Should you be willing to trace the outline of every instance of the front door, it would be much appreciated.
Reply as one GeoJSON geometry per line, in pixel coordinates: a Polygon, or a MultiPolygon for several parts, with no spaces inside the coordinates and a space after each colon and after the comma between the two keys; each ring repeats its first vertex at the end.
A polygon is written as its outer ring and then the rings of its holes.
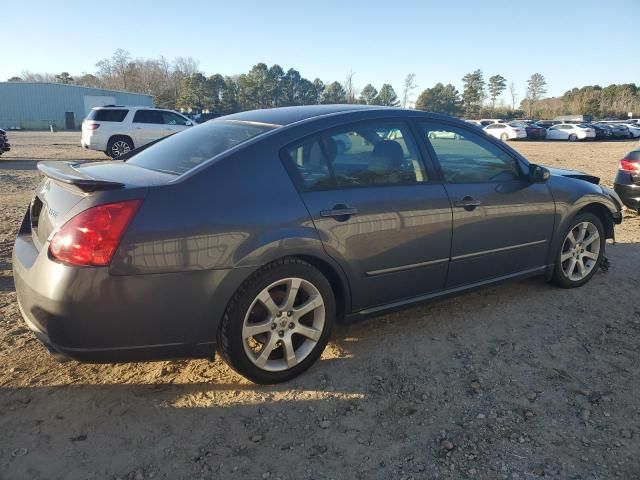
{"type": "Polygon", "coordinates": [[[285,149],[285,160],[297,181],[299,189],[328,254],[338,261],[350,279],[353,310],[359,310],[442,290],[445,282],[451,238],[451,208],[443,184],[431,182],[431,175],[421,159],[407,124],[401,121],[381,121],[356,123],[314,135],[285,149]]]}
{"type": "Polygon", "coordinates": [[[133,119],[133,132],[135,147],[136,148],[140,147],[158,139],[164,137],[164,120],[161,111],[141,109],[136,112],[133,119]]]}
{"type": "Polygon", "coordinates": [[[166,136],[174,134],[189,128],[191,122],[186,118],[174,112],[167,111],[163,111],[162,114],[164,126],[164,131],[163,135],[166,136]]]}
{"type": "Polygon", "coordinates": [[[453,231],[451,249],[451,261],[446,288],[450,288],[544,267],[554,226],[555,204],[547,185],[543,183],[531,183],[523,163],[486,137],[469,129],[437,122],[421,123],[424,140],[430,143],[433,155],[437,159],[453,209],[453,231]],[[451,131],[458,136],[441,136],[434,139],[429,137],[430,131],[451,131]]]}

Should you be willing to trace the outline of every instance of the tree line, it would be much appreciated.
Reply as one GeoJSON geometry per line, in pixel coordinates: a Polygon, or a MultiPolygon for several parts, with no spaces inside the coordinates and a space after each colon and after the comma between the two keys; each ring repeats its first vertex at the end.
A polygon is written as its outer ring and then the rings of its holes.
{"type": "MultiPolygon", "coordinates": [[[[294,68],[285,69],[276,64],[269,66],[264,63],[255,64],[248,73],[230,76],[217,73],[207,76],[199,69],[199,62],[190,57],[179,57],[170,62],[162,56],[158,59],[133,59],[127,51],[119,49],[110,57],[97,62],[95,72],[74,77],[67,72],[58,74],[23,72],[20,77],[13,77],[8,81],[54,82],[151,94],[157,106],[191,112],[209,112],[219,114],[227,114],[250,109],[315,104],[354,103],[389,106],[411,107],[415,88],[415,74],[411,73],[406,76],[399,98],[392,85],[384,83],[379,89],[369,83],[359,90],[355,85],[353,71],[349,72],[344,81],[323,82],[319,77],[312,80],[305,78],[294,68]]],[[[583,87],[570,90],[560,97],[544,98],[547,91],[547,81],[541,73],[533,73],[527,82],[526,93],[520,104],[515,83],[498,74],[491,75],[486,82],[483,70],[477,69],[462,77],[462,93],[452,84],[439,83],[422,91],[415,102],[414,108],[468,118],[517,117],[549,118],[563,114],[590,114],[596,116],[624,116],[629,111],[640,112],[640,89],[634,84],[583,87]],[[505,92],[508,102],[503,101],[505,92]]]]}

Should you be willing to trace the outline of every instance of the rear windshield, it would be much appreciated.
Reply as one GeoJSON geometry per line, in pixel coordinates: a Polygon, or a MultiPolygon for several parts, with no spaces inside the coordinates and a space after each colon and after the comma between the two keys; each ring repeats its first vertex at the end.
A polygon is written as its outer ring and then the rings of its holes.
{"type": "Polygon", "coordinates": [[[133,156],[126,162],[153,170],[177,174],[182,174],[202,163],[252,138],[275,128],[273,126],[214,120],[210,121],[177,134],[168,137],[133,156]]]}
{"type": "Polygon", "coordinates": [[[97,109],[90,112],[87,118],[89,120],[101,121],[110,122],[122,122],[126,116],[129,110],[123,109],[97,109]]]}

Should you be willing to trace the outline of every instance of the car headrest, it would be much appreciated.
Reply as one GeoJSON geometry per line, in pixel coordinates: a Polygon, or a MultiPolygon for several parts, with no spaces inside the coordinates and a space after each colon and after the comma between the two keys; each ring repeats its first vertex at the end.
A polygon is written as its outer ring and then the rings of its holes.
{"type": "Polygon", "coordinates": [[[403,149],[398,142],[391,140],[382,140],[376,144],[371,155],[375,158],[384,159],[388,165],[389,168],[396,169],[400,168],[404,159],[403,149]]]}
{"type": "Polygon", "coordinates": [[[325,156],[326,156],[328,163],[333,163],[337,155],[338,150],[337,145],[335,141],[332,137],[326,136],[322,136],[319,142],[325,156]]]}

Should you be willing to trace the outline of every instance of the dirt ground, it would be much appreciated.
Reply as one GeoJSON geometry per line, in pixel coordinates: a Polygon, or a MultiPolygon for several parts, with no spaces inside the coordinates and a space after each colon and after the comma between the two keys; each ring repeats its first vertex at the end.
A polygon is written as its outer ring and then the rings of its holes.
{"type": "MultiPolygon", "coordinates": [[[[606,245],[611,267],[580,289],[562,290],[537,279],[510,283],[337,329],[321,361],[296,381],[273,387],[256,386],[242,379],[219,361],[184,361],[111,365],[57,363],[27,329],[18,312],[11,271],[11,253],[14,237],[39,177],[34,159],[104,159],[103,155],[81,150],[78,133],[8,133],[15,149],[0,158],[0,479],[198,479],[458,479],[640,479],[640,305],[637,292],[640,275],[640,218],[629,213],[617,230],[617,243],[606,245]]],[[[611,185],[618,160],[638,142],[598,143],[521,142],[512,144],[533,162],[588,171],[601,177],[604,184],[611,185]]]]}

